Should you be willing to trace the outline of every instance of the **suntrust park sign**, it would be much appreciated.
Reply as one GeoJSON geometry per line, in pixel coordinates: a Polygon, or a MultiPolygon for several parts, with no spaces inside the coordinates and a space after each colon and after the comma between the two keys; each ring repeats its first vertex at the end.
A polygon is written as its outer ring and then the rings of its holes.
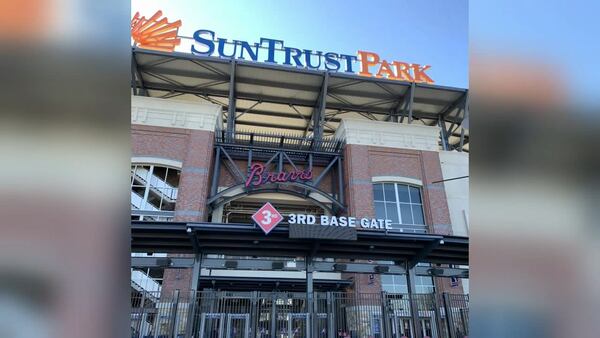
{"type": "Polygon", "coordinates": [[[200,29],[193,34],[194,41],[191,47],[191,52],[196,55],[207,56],[216,55],[220,57],[240,59],[248,59],[255,61],[299,67],[317,70],[324,70],[336,72],[356,73],[363,76],[422,83],[435,83],[427,73],[431,66],[427,65],[414,64],[393,60],[382,60],[377,53],[359,50],[356,55],[351,55],[334,52],[328,52],[292,47],[285,44],[283,40],[279,40],[268,38],[260,38],[259,42],[251,43],[234,39],[230,42],[224,38],[217,38],[216,33],[210,30],[200,29]]]}

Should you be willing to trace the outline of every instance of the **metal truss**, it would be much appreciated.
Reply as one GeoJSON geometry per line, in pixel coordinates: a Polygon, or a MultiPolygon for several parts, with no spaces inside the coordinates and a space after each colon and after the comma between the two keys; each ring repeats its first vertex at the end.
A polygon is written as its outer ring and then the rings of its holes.
{"type": "Polygon", "coordinates": [[[383,79],[365,78],[343,73],[311,70],[238,60],[203,57],[180,53],[166,53],[134,49],[132,60],[132,87],[134,95],[149,95],[167,98],[183,95],[193,95],[209,102],[225,106],[227,132],[236,133],[238,125],[273,128],[300,132],[307,138],[312,130],[312,137],[317,140],[335,132],[335,126],[330,123],[339,123],[340,119],[337,115],[351,112],[370,120],[409,123],[418,120],[427,125],[440,125],[440,120],[451,124],[450,130],[442,130],[440,140],[444,150],[462,150],[469,144],[469,136],[460,125],[467,115],[467,91],[462,89],[422,84],[408,83],[383,79]],[[321,77],[322,81],[320,85],[298,82],[293,83],[283,82],[276,78],[270,79],[237,74],[240,66],[271,71],[282,71],[321,77]],[[271,93],[238,92],[239,85],[252,85],[277,89],[282,88],[316,94],[316,100],[293,96],[278,96],[271,93]],[[293,126],[251,119],[238,120],[247,113],[259,115],[278,116],[303,120],[305,126],[293,126]],[[415,93],[419,88],[439,90],[462,94],[460,98],[449,104],[441,99],[416,97],[415,93]],[[274,112],[259,109],[263,103],[286,105],[292,108],[294,112],[274,112]],[[422,111],[416,108],[416,104],[432,105],[443,107],[438,113],[422,111]],[[197,85],[184,84],[174,78],[200,79],[207,82],[197,85]],[[351,87],[366,83],[372,84],[381,90],[358,90],[351,87]],[[391,88],[398,85],[408,86],[408,90],[399,97],[391,88]],[[251,107],[244,109],[237,109],[238,100],[252,101],[251,107]],[[358,104],[348,101],[343,97],[358,97],[369,102],[358,104]],[[296,107],[312,108],[312,113],[308,116],[300,113],[296,107]],[[139,64],[139,55],[153,57],[152,61],[139,64]],[[171,66],[175,61],[179,65],[187,62],[193,66],[171,66]],[[462,114],[451,114],[460,105],[462,114]],[[222,88],[224,83],[228,83],[227,89],[222,88]],[[332,85],[332,79],[338,81],[332,85]],[[222,102],[219,98],[227,100],[222,102]]]}
{"type": "Polygon", "coordinates": [[[342,141],[326,138],[317,139],[273,134],[241,132],[233,132],[225,130],[218,130],[215,134],[215,164],[213,168],[211,190],[207,203],[210,209],[214,209],[231,201],[247,195],[269,192],[283,192],[310,200],[317,205],[333,214],[338,214],[346,209],[344,202],[342,141]],[[264,164],[267,171],[283,171],[285,166],[290,166],[295,169],[312,170],[314,166],[324,167],[324,170],[307,182],[268,183],[257,187],[247,187],[245,183],[250,173],[251,167],[254,162],[259,162],[264,164]],[[219,192],[218,187],[222,165],[236,181],[234,185],[219,192]],[[331,193],[326,192],[320,187],[327,176],[331,178],[330,189],[331,193]],[[331,207],[314,198],[314,194],[320,195],[331,202],[331,207]],[[240,159],[246,163],[244,167],[239,166],[240,159]]]}

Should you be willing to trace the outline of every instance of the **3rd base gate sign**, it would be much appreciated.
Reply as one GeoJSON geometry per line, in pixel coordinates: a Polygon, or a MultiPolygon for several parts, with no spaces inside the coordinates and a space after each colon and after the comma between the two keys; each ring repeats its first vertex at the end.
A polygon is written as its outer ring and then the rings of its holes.
{"type": "Polygon", "coordinates": [[[283,220],[283,216],[268,202],[260,208],[256,213],[252,215],[252,218],[267,235],[277,224],[279,224],[283,220]]]}
{"type": "MultiPolygon", "coordinates": [[[[289,214],[287,220],[288,224],[312,225],[319,224],[323,226],[327,226],[347,228],[357,228],[381,230],[387,230],[392,229],[391,224],[391,220],[383,219],[361,218],[341,216],[340,217],[323,215],[318,216],[303,214],[289,214]]],[[[285,218],[268,202],[252,215],[252,218],[267,235],[277,224],[279,224],[285,218]]]]}

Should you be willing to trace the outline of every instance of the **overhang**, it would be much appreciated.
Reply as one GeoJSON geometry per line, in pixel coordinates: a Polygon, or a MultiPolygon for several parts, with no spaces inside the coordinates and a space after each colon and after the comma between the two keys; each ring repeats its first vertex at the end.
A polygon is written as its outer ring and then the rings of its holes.
{"type": "MultiPolygon", "coordinates": [[[[467,89],[419,83],[413,84],[401,81],[367,77],[341,72],[328,72],[324,109],[323,132],[325,136],[333,134],[342,118],[358,118],[379,121],[388,121],[393,118],[406,121],[409,117],[422,125],[438,125],[440,119],[444,121],[449,132],[449,143],[454,144],[459,143],[461,135],[456,126],[460,125],[465,116],[464,109],[467,89]],[[411,102],[410,114],[407,101],[411,102]]],[[[258,132],[285,132],[297,135],[305,135],[313,129],[310,123],[314,109],[318,106],[320,94],[323,88],[325,71],[235,59],[235,92],[236,130],[258,132]]],[[[134,48],[132,54],[134,79],[134,92],[152,97],[171,98],[201,102],[210,102],[229,108],[231,76],[231,59],[196,55],[178,52],[168,53],[134,48]]],[[[468,143],[468,130],[465,130],[464,143],[468,143]]]]}
{"type": "Polygon", "coordinates": [[[144,221],[132,221],[131,230],[131,252],[157,252],[191,254],[195,253],[266,257],[304,257],[308,256],[328,258],[370,260],[383,260],[401,262],[408,262],[413,266],[420,262],[438,264],[468,265],[468,238],[462,237],[431,234],[411,234],[391,231],[357,230],[357,240],[305,239],[289,238],[289,228],[285,225],[276,226],[267,236],[255,224],[196,223],[144,221]]]}

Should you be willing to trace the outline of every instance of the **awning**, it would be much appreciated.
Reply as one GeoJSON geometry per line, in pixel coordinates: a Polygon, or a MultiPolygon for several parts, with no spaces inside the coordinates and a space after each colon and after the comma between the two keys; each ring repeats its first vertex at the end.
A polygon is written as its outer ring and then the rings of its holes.
{"type": "Polygon", "coordinates": [[[392,231],[387,232],[371,230],[357,230],[357,240],[304,239],[290,238],[288,226],[279,225],[266,236],[259,228],[252,224],[196,223],[144,221],[132,221],[131,230],[131,252],[179,253],[188,254],[198,253],[207,254],[219,254],[237,256],[279,257],[313,257],[368,260],[382,260],[415,263],[451,264],[456,265],[468,265],[468,253],[469,241],[467,237],[463,237],[428,234],[410,234],[392,231]]]}
{"type": "MultiPolygon", "coordinates": [[[[407,102],[411,102],[410,116],[420,125],[438,125],[439,119],[444,120],[451,145],[459,143],[461,136],[460,126],[465,116],[467,89],[419,83],[413,85],[409,82],[367,77],[341,72],[330,72],[326,85],[325,113],[323,131],[325,136],[333,135],[342,118],[355,118],[389,122],[391,115],[406,121],[409,115],[407,102]]],[[[281,133],[306,136],[312,129],[310,122],[314,109],[318,106],[320,95],[323,91],[325,71],[299,68],[289,66],[240,60],[236,60],[234,83],[234,94],[237,131],[281,133]]],[[[134,93],[151,97],[172,98],[202,102],[209,102],[229,107],[232,67],[229,59],[196,55],[178,52],[168,53],[134,48],[132,52],[134,80],[134,93]]],[[[466,129],[463,137],[466,150],[470,133],[466,129]]]]}

